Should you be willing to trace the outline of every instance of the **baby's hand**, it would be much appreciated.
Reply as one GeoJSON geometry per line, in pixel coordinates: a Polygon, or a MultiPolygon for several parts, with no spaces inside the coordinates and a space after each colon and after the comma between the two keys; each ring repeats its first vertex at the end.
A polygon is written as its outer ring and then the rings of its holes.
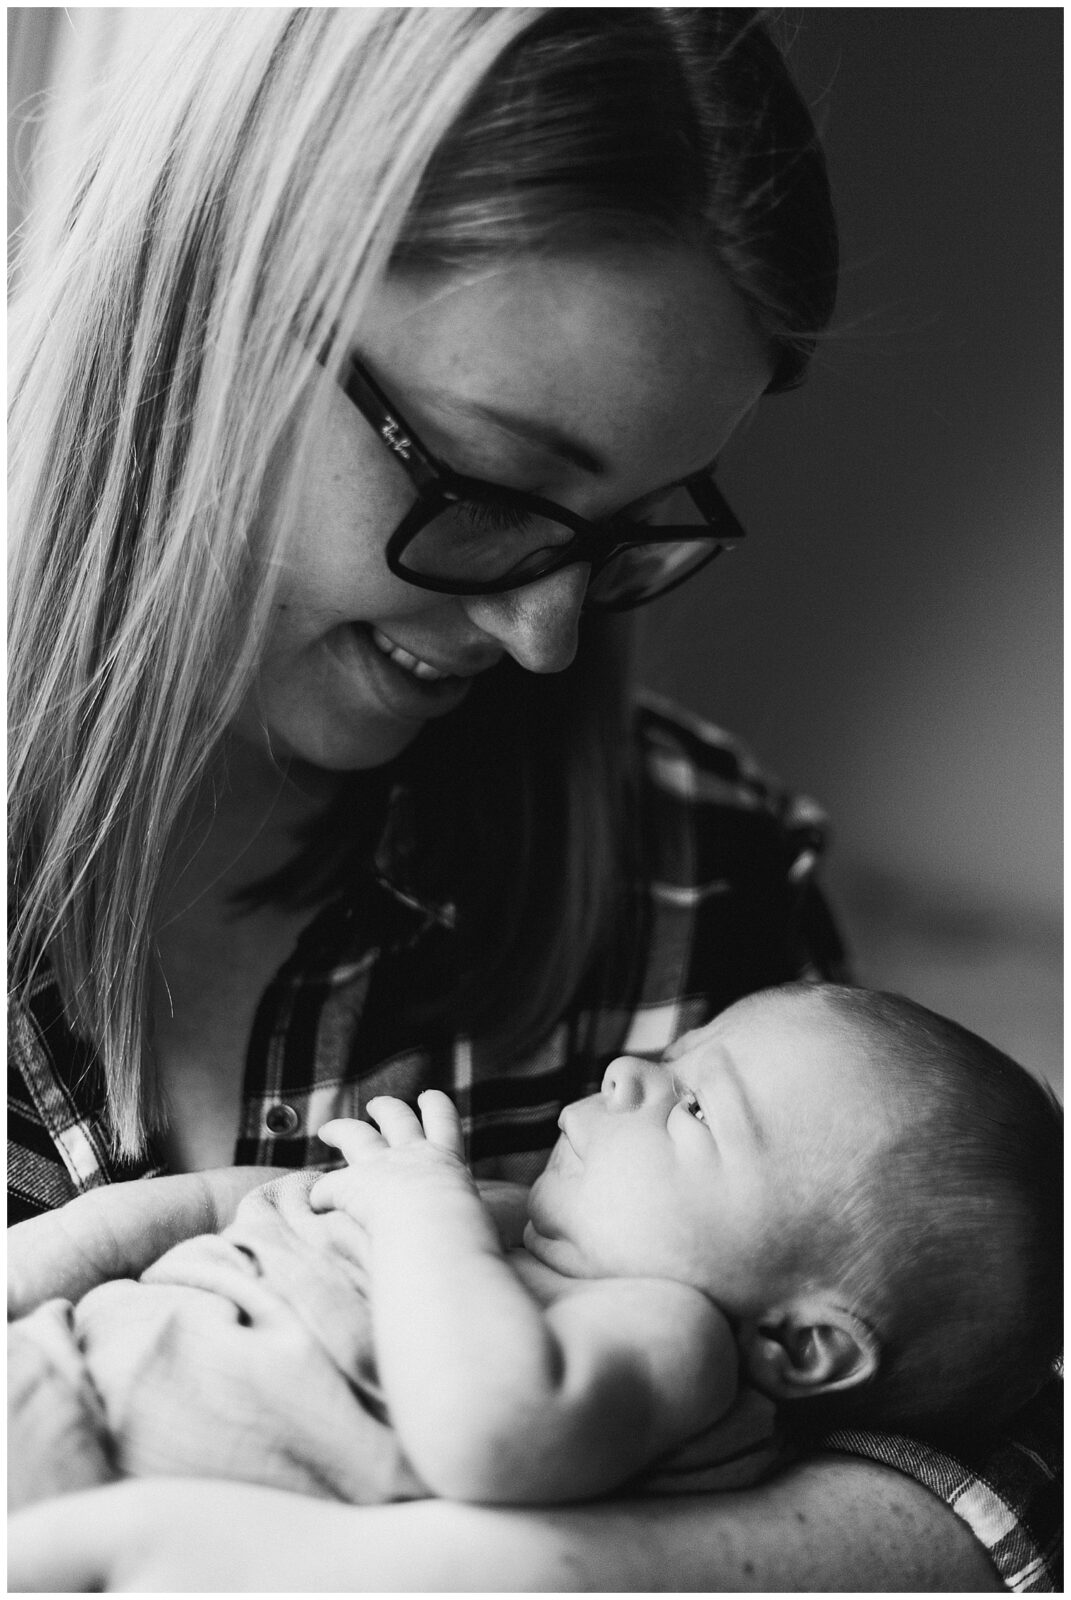
{"type": "Polygon", "coordinates": [[[320,1139],[340,1151],[351,1164],[362,1161],[370,1151],[428,1143],[464,1161],[464,1150],[460,1118],[454,1105],[446,1094],[437,1090],[428,1090],[418,1096],[419,1116],[406,1102],[391,1096],[379,1096],[369,1101],[366,1109],[379,1130],[367,1122],[350,1118],[332,1120],[319,1130],[320,1139]]]}
{"type": "Polygon", "coordinates": [[[392,1184],[425,1179],[431,1172],[467,1174],[460,1117],[447,1095],[434,1089],[418,1095],[419,1117],[410,1106],[395,1097],[381,1096],[369,1101],[366,1109],[378,1127],[358,1119],[335,1119],[320,1128],[319,1138],[345,1156],[348,1167],[325,1175],[310,1191],[310,1205],[317,1211],[343,1209],[365,1222],[370,1208],[392,1184]]]}

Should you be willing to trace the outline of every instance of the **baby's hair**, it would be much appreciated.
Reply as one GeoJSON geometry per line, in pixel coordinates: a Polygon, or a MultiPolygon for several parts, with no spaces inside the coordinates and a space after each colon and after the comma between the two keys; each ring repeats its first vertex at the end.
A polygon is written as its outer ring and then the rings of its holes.
{"type": "Polygon", "coordinates": [[[833,985],[793,985],[794,992],[809,993],[881,1055],[904,1109],[900,1131],[862,1162],[844,1196],[845,1286],[880,1334],[881,1359],[875,1380],[859,1388],[806,1401],[792,1415],[806,1426],[881,1426],[949,1438],[996,1429],[1024,1405],[1052,1374],[1062,1350],[1062,1107],[1054,1092],[1001,1051],[967,1029],[897,994],[833,985]]]}

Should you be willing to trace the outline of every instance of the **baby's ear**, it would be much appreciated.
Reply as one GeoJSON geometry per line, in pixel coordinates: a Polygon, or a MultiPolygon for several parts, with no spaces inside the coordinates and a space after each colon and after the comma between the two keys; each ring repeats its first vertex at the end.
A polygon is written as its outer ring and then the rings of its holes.
{"type": "Polygon", "coordinates": [[[756,1320],[742,1323],[739,1342],[743,1363],[753,1384],[774,1399],[791,1400],[851,1388],[872,1379],[878,1370],[880,1352],[877,1338],[869,1326],[831,1294],[817,1293],[800,1296],[756,1320]]]}

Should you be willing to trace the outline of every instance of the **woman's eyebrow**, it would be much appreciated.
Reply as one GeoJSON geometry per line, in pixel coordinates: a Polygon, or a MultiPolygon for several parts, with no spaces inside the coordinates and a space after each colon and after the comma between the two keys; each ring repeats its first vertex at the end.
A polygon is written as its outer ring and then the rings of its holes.
{"type": "MultiPolygon", "coordinates": [[[[591,447],[573,438],[554,426],[499,407],[469,400],[457,401],[473,414],[524,440],[532,442],[594,476],[605,476],[610,469],[604,459],[591,447]]],[[[714,471],[716,456],[696,473],[689,473],[647,492],[629,504],[637,505],[655,500],[682,486],[688,478],[714,471]]]]}
{"type": "MultiPolygon", "coordinates": [[[[593,447],[575,438],[553,425],[497,405],[458,395],[441,387],[421,387],[420,394],[429,401],[447,409],[460,409],[479,419],[484,420],[512,435],[578,467],[593,476],[605,476],[610,470],[606,462],[593,447]]],[[[628,504],[640,505],[657,499],[684,485],[689,478],[714,471],[717,460],[716,456],[696,473],[689,473],[647,492],[628,504]]]]}
{"type": "Polygon", "coordinates": [[[429,398],[453,409],[459,408],[527,442],[531,443],[594,476],[604,476],[608,470],[607,465],[593,447],[572,437],[553,425],[503,407],[456,395],[441,389],[424,391],[429,398]]]}

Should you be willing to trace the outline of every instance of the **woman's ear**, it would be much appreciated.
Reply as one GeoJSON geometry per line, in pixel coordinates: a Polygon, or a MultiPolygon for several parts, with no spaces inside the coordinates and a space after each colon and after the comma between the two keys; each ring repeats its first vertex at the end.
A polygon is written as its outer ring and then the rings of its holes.
{"type": "Polygon", "coordinates": [[[739,1341],[743,1364],[754,1386],[775,1399],[790,1400],[851,1388],[872,1379],[879,1368],[880,1352],[877,1337],[867,1323],[832,1296],[819,1293],[798,1298],[753,1322],[745,1322],[741,1327],[739,1341]]]}

